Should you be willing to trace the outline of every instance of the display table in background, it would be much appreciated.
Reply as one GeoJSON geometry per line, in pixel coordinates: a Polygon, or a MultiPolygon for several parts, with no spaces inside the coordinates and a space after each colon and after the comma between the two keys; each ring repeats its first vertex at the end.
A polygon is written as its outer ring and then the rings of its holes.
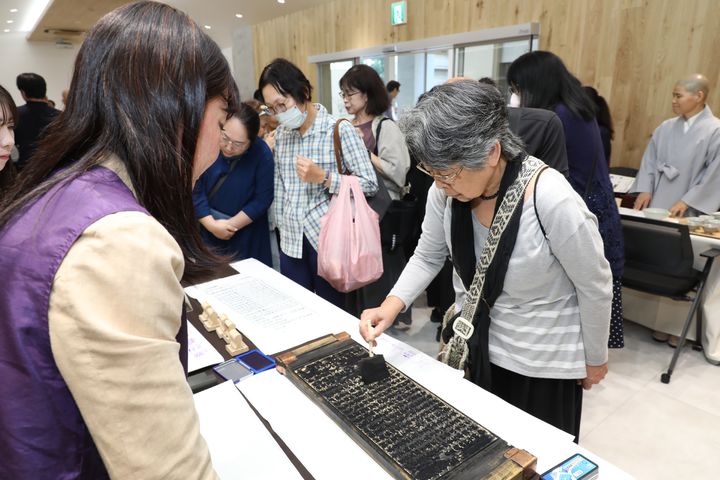
{"type": "MultiPolygon", "coordinates": [[[[623,313],[625,318],[654,330],[679,336],[690,306],[690,302],[681,302],[629,289],[623,288],[623,313]]],[[[702,344],[706,358],[713,363],[720,363],[720,262],[715,261],[713,265],[707,280],[700,306],[703,320],[703,333],[702,344]]],[[[705,258],[699,255],[710,248],[720,248],[720,239],[701,235],[690,233],[695,260],[694,269],[702,270],[705,264],[705,258]]],[[[620,216],[644,216],[640,211],[620,207],[620,216]]],[[[688,339],[695,340],[695,318],[688,334],[688,339]]],[[[678,222],[673,219],[667,219],[668,222],[678,222]]]]}

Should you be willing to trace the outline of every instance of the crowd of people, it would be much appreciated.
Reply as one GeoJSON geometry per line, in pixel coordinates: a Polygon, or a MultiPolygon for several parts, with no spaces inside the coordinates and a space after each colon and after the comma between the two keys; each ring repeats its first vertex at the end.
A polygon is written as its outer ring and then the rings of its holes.
{"type": "MultiPolygon", "coordinates": [[[[215,478],[186,380],[187,336],[181,279],[189,283],[228,261],[255,258],[359,319],[360,334],[370,343],[388,329],[407,330],[414,300],[446,271],[439,332],[443,361],[454,362],[456,348],[465,349],[454,366],[464,370],[468,379],[518,407],[579,438],[583,391],[602,381],[608,371],[608,348],[624,347],[621,288],[624,258],[622,227],[609,175],[614,130],[608,104],[593,87],[584,87],[555,53],[536,51],[521,55],[507,69],[508,94],[499,91],[492,79],[453,78],[423,94],[415,106],[396,119],[397,80],[386,83],[369,65],[353,65],[337,84],[350,121],[342,122],[313,99],[313,87],[302,69],[278,57],[262,69],[254,98],[241,103],[230,69],[218,46],[186,15],[164,4],[138,1],[107,14],[91,29],[80,50],[62,113],[48,104],[45,80],[35,73],[19,74],[16,85],[26,103],[17,109],[9,90],[0,86],[0,266],[6,285],[0,292],[0,424],[1,478],[83,477],[161,477],[180,470],[188,478],[215,478]],[[338,291],[317,273],[321,222],[345,175],[354,175],[368,198],[385,188],[393,202],[414,204],[414,224],[398,233],[399,222],[389,213],[380,223],[382,242],[383,277],[349,294],[338,291]],[[342,162],[337,164],[332,136],[338,131],[342,162]]],[[[720,210],[720,122],[707,105],[708,80],[700,74],[679,80],[672,93],[674,117],[655,129],[633,187],[636,208],[663,207],[676,217],[720,210]]]]}

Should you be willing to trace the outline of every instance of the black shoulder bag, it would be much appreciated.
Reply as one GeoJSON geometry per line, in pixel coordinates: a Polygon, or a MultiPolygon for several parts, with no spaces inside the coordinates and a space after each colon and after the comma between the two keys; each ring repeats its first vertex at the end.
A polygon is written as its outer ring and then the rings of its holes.
{"type": "MultiPolygon", "coordinates": [[[[417,223],[418,207],[418,202],[416,197],[409,193],[399,200],[392,200],[385,215],[380,225],[381,241],[382,246],[389,248],[391,252],[398,247],[406,244],[410,239],[417,223]]],[[[376,144],[373,154],[378,155],[379,149],[380,133],[383,122],[392,120],[384,116],[379,122],[376,128],[375,135],[376,144]]],[[[384,183],[379,173],[378,175],[378,181],[384,183]]],[[[407,186],[407,173],[404,182],[407,186]]]]}

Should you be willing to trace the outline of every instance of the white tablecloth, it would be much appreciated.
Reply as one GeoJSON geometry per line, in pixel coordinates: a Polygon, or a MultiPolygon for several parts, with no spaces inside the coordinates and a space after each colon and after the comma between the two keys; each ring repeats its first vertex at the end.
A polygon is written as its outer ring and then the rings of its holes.
{"type": "MultiPolygon", "coordinates": [[[[690,302],[681,302],[628,289],[623,289],[623,308],[625,318],[648,327],[652,329],[676,335],[680,334],[690,306],[690,302]]],[[[706,357],[713,362],[720,362],[720,257],[715,261],[708,277],[700,307],[704,325],[702,342],[706,357]]],[[[695,258],[694,267],[699,270],[703,270],[706,259],[699,255],[712,248],[720,249],[720,239],[691,234],[691,241],[695,258]]],[[[619,208],[621,215],[630,216],[643,216],[641,212],[626,208],[619,208]]],[[[694,320],[688,338],[695,340],[694,320]]]]}
{"type": "MultiPolygon", "coordinates": [[[[378,338],[378,353],[382,353],[387,361],[425,387],[514,446],[525,449],[538,457],[538,473],[542,472],[575,453],[581,453],[600,465],[602,478],[620,480],[633,478],[607,461],[572,442],[572,436],[533,417],[464,379],[458,372],[404,343],[384,335],[378,338]]],[[[372,458],[360,448],[314,404],[308,400],[301,401],[300,392],[273,370],[237,383],[238,387],[317,480],[334,480],[338,478],[338,470],[332,462],[341,462],[344,471],[342,478],[350,480],[387,478],[372,458]],[[308,442],[307,431],[319,430],[321,423],[324,429],[308,442]],[[326,453],[339,447],[343,453],[334,457],[326,453]],[[287,408],[287,403],[295,405],[291,410],[287,408]],[[276,400],[284,397],[283,403],[276,400]]],[[[272,285],[282,293],[316,311],[318,322],[323,316],[332,319],[336,327],[331,333],[346,331],[356,340],[364,343],[358,332],[358,320],[299,286],[258,261],[250,259],[231,265],[242,273],[272,285]]],[[[264,345],[252,339],[262,351],[264,345]]]]}

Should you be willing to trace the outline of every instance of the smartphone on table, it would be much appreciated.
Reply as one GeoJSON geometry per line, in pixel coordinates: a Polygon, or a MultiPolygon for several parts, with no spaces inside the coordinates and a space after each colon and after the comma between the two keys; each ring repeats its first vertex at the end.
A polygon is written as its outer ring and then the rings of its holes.
{"type": "Polygon", "coordinates": [[[598,465],[580,454],[575,454],[552,468],[546,472],[541,476],[541,480],[594,480],[598,478],[599,474],[599,469],[598,465]]]}

